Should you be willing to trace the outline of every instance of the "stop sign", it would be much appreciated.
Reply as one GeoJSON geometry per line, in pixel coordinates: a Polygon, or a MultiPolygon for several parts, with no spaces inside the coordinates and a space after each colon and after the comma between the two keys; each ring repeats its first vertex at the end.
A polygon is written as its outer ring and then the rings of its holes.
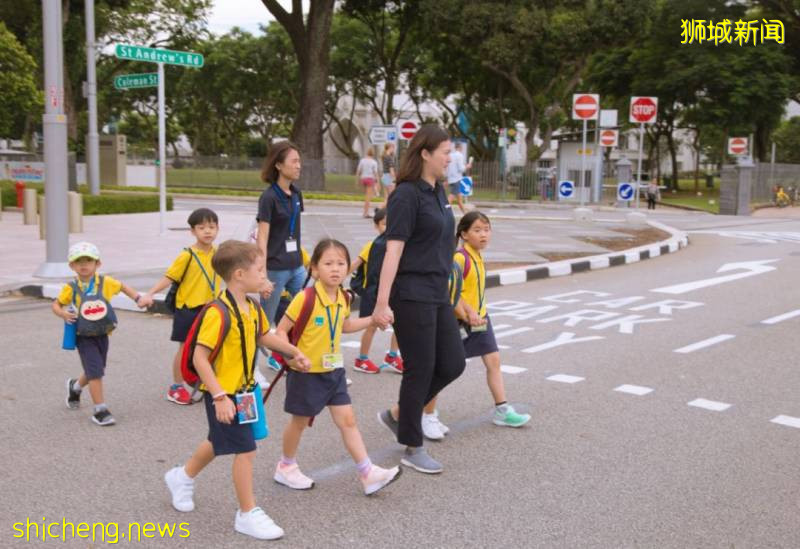
{"type": "Polygon", "coordinates": [[[748,139],[743,137],[735,137],[729,139],[728,144],[728,153],[732,155],[742,155],[747,153],[748,147],[748,139]]]}
{"type": "Polygon", "coordinates": [[[595,94],[573,94],[573,119],[578,120],[595,120],[598,118],[599,108],[599,95],[595,94]]]}
{"type": "Polygon", "coordinates": [[[602,146],[611,147],[617,146],[618,136],[617,130],[602,130],[600,136],[600,143],[602,146]]]}
{"type": "Polygon", "coordinates": [[[419,128],[418,124],[414,121],[410,120],[406,120],[400,124],[399,130],[401,138],[408,140],[412,139],[417,132],[419,128]]]}
{"type": "Polygon", "coordinates": [[[636,123],[655,123],[657,118],[657,105],[658,101],[657,97],[631,97],[630,114],[629,122],[636,123]]]}

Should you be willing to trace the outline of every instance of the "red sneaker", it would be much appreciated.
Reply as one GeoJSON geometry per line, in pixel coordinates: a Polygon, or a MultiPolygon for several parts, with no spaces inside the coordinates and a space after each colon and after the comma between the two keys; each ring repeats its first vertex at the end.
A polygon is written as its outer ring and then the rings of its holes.
{"type": "Polygon", "coordinates": [[[400,355],[391,356],[388,352],[384,357],[384,361],[381,366],[382,369],[387,369],[396,373],[402,374],[404,372],[404,368],[403,361],[400,355]]]}
{"type": "Polygon", "coordinates": [[[167,396],[167,400],[175,403],[181,405],[188,405],[192,403],[191,395],[188,392],[183,385],[172,385],[168,391],[167,396]]]}
{"type": "Polygon", "coordinates": [[[380,368],[374,364],[371,360],[367,359],[363,359],[355,358],[354,370],[370,374],[375,374],[380,373],[380,368]]]}

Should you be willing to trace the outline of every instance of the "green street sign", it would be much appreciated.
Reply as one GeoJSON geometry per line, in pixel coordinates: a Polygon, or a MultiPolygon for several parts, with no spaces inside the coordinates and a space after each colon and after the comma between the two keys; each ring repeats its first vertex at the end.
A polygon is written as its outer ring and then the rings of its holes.
{"type": "Polygon", "coordinates": [[[115,54],[117,58],[128,60],[159,63],[192,67],[197,68],[203,67],[204,59],[203,55],[192,52],[184,52],[133,45],[117,44],[115,48],[115,54]]]}
{"type": "Polygon", "coordinates": [[[114,78],[114,87],[121,90],[135,88],[158,87],[158,73],[143,73],[137,74],[119,75],[114,78]]]}

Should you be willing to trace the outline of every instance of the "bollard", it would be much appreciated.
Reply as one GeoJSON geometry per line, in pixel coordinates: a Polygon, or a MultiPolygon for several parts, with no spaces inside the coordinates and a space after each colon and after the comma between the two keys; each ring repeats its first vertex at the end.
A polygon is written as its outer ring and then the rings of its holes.
{"type": "Polygon", "coordinates": [[[35,189],[24,189],[23,210],[23,225],[32,225],[37,223],[37,193],[35,189]]]}
{"type": "Polygon", "coordinates": [[[626,221],[628,224],[638,226],[647,225],[647,217],[644,213],[638,212],[631,212],[626,214],[626,221]]]}
{"type": "Polygon", "coordinates": [[[17,200],[16,207],[18,208],[22,208],[24,195],[25,185],[22,181],[16,181],[14,185],[15,190],[16,194],[16,202],[17,200]]]}
{"type": "Polygon", "coordinates": [[[573,210],[573,219],[578,222],[593,222],[593,212],[590,208],[580,207],[573,210]]]}
{"type": "Polygon", "coordinates": [[[69,229],[69,233],[83,233],[83,203],[82,196],[80,193],[72,191],[68,191],[68,209],[69,229]]]}
{"type": "Polygon", "coordinates": [[[45,198],[44,194],[37,196],[38,207],[39,215],[39,225],[40,239],[45,241],[46,237],[46,217],[45,202],[45,198]]]}

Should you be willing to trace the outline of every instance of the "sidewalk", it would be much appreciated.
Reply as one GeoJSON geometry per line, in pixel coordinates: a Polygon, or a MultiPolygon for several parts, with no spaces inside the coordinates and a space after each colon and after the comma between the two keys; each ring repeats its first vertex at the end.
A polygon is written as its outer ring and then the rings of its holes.
{"type": "MultiPolygon", "coordinates": [[[[189,197],[175,200],[175,210],[167,213],[167,233],[158,235],[158,213],[85,216],[83,234],[70,234],[70,243],[88,239],[100,248],[104,272],[123,280],[140,291],[146,291],[161,275],[181,249],[193,242],[186,220],[191,210],[202,205],[216,210],[220,218],[220,231],[217,244],[229,238],[245,239],[255,215],[255,205],[250,201],[238,201],[216,196],[213,201],[189,197]]],[[[559,211],[556,217],[543,212],[498,207],[487,211],[493,221],[493,240],[485,255],[491,269],[517,270],[552,265],[550,259],[581,258],[588,255],[619,254],[631,236],[619,230],[634,227],[625,223],[624,212],[596,212],[596,221],[592,223],[579,223],[572,220],[568,211],[559,211]]],[[[45,242],[39,239],[38,225],[24,226],[21,213],[5,211],[0,222],[0,293],[19,289],[24,286],[51,286],[62,281],[33,278],[32,274],[45,258],[45,242]]],[[[361,206],[329,203],[322,205],[308,203],[303,218],[303,244],[309,251],[321,237],[333,237],[343,241],[354,258],[362,246],[376,235],[371,220],[361,218],[361,206]]],[[[665,226],[659,226],[673,236],[684,236],[665,226]]],[[[508,280],[519,278],[504,276],[508,280]]]]}

